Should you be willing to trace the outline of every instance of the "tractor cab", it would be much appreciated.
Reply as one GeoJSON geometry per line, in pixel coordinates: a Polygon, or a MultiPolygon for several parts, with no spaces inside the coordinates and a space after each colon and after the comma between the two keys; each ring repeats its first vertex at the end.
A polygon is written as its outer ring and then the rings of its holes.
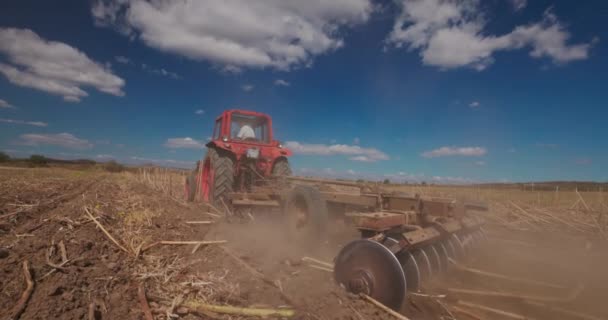
{"type": "Polygon", "coordinates": [[[269,119],[264,116],[256,116],[239,113],[234,113],[231,115],[230,126],[230,138],[233,140],[237,140],[260,143],[268,143],[272,140],[270,140],[268,128],[269,128],[269,119]]]}
{"type": "MultiPolygon", "coordinates": [[[[230,110],[224,112],[215,120],[214,134],[212,140],[217,141],[238,143],[261,144],[270,145],[272,142],[271,118],[267,115],[257,112],[241,110],[230,110]]],[[[279,146],[277,141],[276,145],[279,146]]]]}

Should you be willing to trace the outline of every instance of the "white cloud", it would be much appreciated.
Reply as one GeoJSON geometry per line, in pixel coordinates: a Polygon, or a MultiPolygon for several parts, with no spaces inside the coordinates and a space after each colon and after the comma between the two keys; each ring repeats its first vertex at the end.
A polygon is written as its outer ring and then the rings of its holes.
{"type": "Polygon", "coordinates": [[[243,91],[248,92],[252,91],[254,89],[254,85],[248,84],[244,84],[246,85],[242,85],[241,88],[243,91]]]}
{"type": "Polygon", "coordinates": [[[58,134],[25,134],[20,136],[20,143],[24,145],[36,146],[43,145],[52,145],[59,146],[67,148],[76,149],[86,149],[90,148],[94,145],[87,140],[78,138],[70,133],[60,133],[58,134]]]}
{"type": "Polygon", "coordinates": [[[353,140],[353,144],[358,145],[360,144],[360,139],[357,137],[356,136],[353,140]]]}
{"type": "Polygon", "coordinates": [[[77,102],[89,94],[80,87],[88,86],[93,87],[102,92],[122,97],[125,93],[122,91],[125,81],[112,73],[110,69],[88,58],[86,54],[62,42],[50,41],[40,38],[37,34],[28,29],[0,28],[0,52],[6,56],[10,64],[0,63],[0,71],[11,83],[44,91],[53,94],[62,96],[66,101],[77,102]]]}
{"type": "Polygon", "coordinates": [[[168,71],[163,68],[156,68],[148,65],[142,62],[141,66],[143,70],[147,72],[152,74],[164,76],[174,79],[181,79],[181,76],[173,72],[168,71]]]}
{"type": "Polygon", "coordinates": [[[122,56],[116,56],[114,57],[117,62],[124,64],[128,64],[130,63],[130,59],[126,57],[122,56]]]}
{"type": "MultiPolygon", "coordinates": [[[[149,65],[145,63],[141,63],[140,66],[142,70],[146,72],[151,74],[165,76],[174,79],[182,79],[181,76],[174,72],[169,71],[164,68],[158,68],[149,65]]],[[[122,64],[134,66],[138,65],[134,61],[124,56],[115,56],[114,59],[118,62],[122,64]]]]}
{"type": "Polygon", "coordinates": [[[482,147],[449,147],[445,146],[429,151],[422,152],[422,156],[428,158],[440,157],[449,156],[482,156],[486,154],[487,150],[482,147]]]}
{"type": "Polygon", "coordinates": [[[527,6],[527,0],[509,0],[515,11],[517,11],[521,10],[527,6]]]}
{"type": "Polygon", "coordinates": [[[355,157],[351,157],[348,159],[352,161],[363,162],[374,162],[377,160],[372,159],[367,156],[353,156],[355,157]]]}
{"type": "Polygon", "coordinates": [[[335,155],[343,155],[350,156],[349,160],[367,162],[373,162],[381,160],[386,160],[390,159],[388,155],[378,149],[372,148],[363,148],[359,146],[353,145],[336,144],[332,145],[318,144],[304,144],[294,141],[287,141],[285,145],[295,153],[299,154],[328,156],[335,155]]]}
{"type": "Polygon", "coordinates": [[[48,126],[48,124],[44,122],[34,121],[27,121],[10,119],[6,119],[0,118],[0,122],[15,124],[20,124],[29,125],[33,126],[44,127],[48,126]]]}
{"type": "Polygon", "coordinates": [[[486,162],[484,161],[477,161],[473,163],[477,166],[485,166],[486,164],[486,162]]]}
{"type": "Polygon", "coordinates": [[[91,13],[94,19],[94,25],[101,27],[113,27],[122,34],[127,36],[131,39],[134,39],[133,30],[120,17],[121,14],[125,14],[123,6],[128,2],[122,0],[110,1],[104,0],[102,1],[96,1],[91,8],[91,13]]]}
{"type": "Polygon", "coordinates": [[[469,106],[469,107],[474,108],[476,108],[480,107],[481,104],[478,101],[474,101],[470,103],[469,106]]]}
{"type": "Polygon", "coordinates": [[[221,72],[223,73],[230,74],[239,74],[243,72],[242,68],[232,65],[226,65],[221,68],[221,72]]]}
{"type": "Polygon", "coordinates": [[[512,50],[526,47],[531,49],[530,56],[536,58],[547,57],[557,64],[586,59],[593,43],[567,44],[571,35],[550,10],[546,10],[540,22],[515,27],[511,32],[501,35],[492,35],[484,30],[488,22],[485,18],[478,0],[401,0],[402,12],[396,20],[392,31],[387,38],[387,42],[399,48],[404,46],[411,50],[419,50],[424,64],[447,69],[462,67],[468,67],[483,70],[494,61],[493,54],[498,51],[512,50]]]}
{"type": "Polygon", "coordinates": [[[290,83],[282,79],[278,79],[274,81],[274,85],[279,86],[286,86],[284,87],[290,86],[290,83]]]}
{"type": "Polygon", "coordinates": [[[16,107],[6,101],[2,99],[0,99],[0,108],[15,109],[16,109],[16,107]]]}
{"type": "Polygon", "coordinates": [[[199,109],[195,111],[195,114],[200,115],[206,114],[204,113],[206,112],[202,109],[199,109]]]}
{"type": "Polygon", "coordinates": [[[374,8],[369,0],[297,1],[273,0],[262,1],[234,0],[220,1],[208,0],[186,1],[160,0],[155,1],[133,0],[98,0],[93,4],[91,12],[97,26],[111,26],[129,37],[139,37],[146,45],[163,51],[177,54],[196,60],[206,60],[218,65],[238,70],[242,67],[262,68],[267,67],[283,70],[311,63],[314,56],[332,51],[343,46],[342,28],[366,22],[374,8]]]}
{"type": "Polygon", "coordinates": [[[202,142],[189,137],[184,137],[186,138],[169,138],[164,145],[166,147],[175,149],[179,148],[192,149],[199,149],[204,148],[204,143],[202,142]]]}

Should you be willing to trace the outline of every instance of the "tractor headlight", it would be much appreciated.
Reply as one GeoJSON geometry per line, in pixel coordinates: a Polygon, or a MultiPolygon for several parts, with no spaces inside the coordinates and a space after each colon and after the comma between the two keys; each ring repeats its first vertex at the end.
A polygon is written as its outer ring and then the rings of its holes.
{"type": "Polygon", "coordinates": [[[222,139],[223,142],[227,142],[228,140],[228,139],[225,135],[222,139]]]}
{"type": "Polygon", "coordinates": [[[251,148],[249,149],[247,149],[246,154],[247,158],[254,159],[258,159],[259,157],[259,149],[255,149],[251,148]]]}
{"type": "Polygon", "coordinates": [[[280,142],[278,145],[278,148],[283,148],[283,146],[280,142]]]}

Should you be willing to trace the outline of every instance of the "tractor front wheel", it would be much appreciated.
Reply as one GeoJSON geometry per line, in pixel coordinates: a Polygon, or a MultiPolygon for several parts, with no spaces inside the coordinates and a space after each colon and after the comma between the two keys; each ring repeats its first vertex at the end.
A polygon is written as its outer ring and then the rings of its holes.
{"type": "Polygon", "coordinates": [[[229,153],[213,148],[209,148],[206,156],[203,162],[203,168],[201,178],[201,195],[204,200],[214,204],[218,203],[230,193],[233,191],[234,177],[234,163],[229,153]]]}
{"type": "Polygon", "coordinates": [[[290,176],[292,175],[292,171],[290,167],[289,163],[287,159],[280,159],[275,162],[275,163],[272,169],[272,175],[277,176],[290,176]]]}

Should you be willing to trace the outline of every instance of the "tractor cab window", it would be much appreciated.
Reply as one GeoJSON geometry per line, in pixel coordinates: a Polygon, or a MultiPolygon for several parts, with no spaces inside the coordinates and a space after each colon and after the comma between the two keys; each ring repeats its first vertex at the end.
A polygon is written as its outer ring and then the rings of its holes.
{"type": "Polygon", "coordinates": [[[267,120],[265,117],[261,117],[236,113],[232,113],[231,132],[231,138],[237,140],[264,142],[268,142],[268,129],[267,120]]]}
{"type": "Polygon", "coordinates": [[[217,119],[215,125],[214,130],[213,139],[216,140],[220,139],[221,131],[221,119],[217,119]]]}

